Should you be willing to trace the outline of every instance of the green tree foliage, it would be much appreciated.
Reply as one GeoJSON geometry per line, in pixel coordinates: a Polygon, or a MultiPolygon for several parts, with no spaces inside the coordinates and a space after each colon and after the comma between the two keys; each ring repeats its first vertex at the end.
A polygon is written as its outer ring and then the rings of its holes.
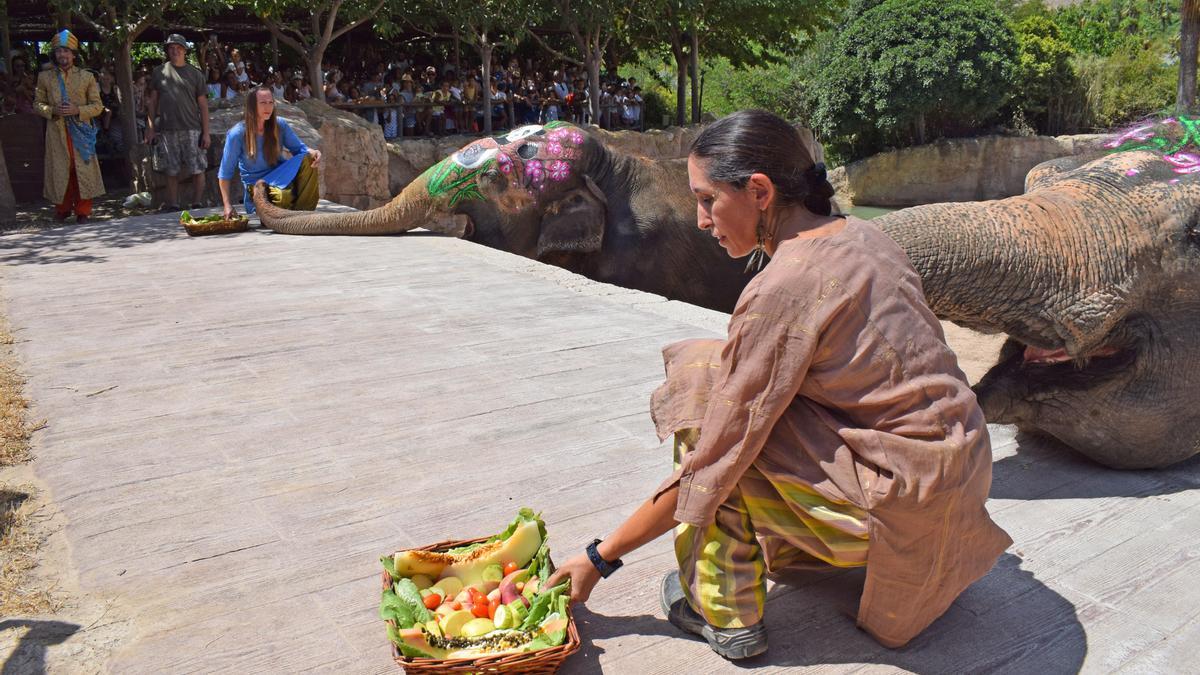
{"type": "Polygon", "coordinates": [[[704,96],[705,110],[718,115],[724,115],[747,108],[760,108],[772,111],[787,119],[796,120],[805,117],[805,111],[800,93],[803,88],[803,73],[800,55],[788,55],[784,61],[751,67],[738,68],[724,56],[708,59],[704,82],[704,96]]]}
{"type": "Polygon", "coordinates": [[[930,137],[961,134],[976,129],[994,115],[1010,94],[1018,53],[1017,42],[1003,15],[990,0],[885,0],[853,16],[817,54],[806,89],[810,123],[830,140],[829,149],[837,155],[850,159],[866,156],[889,146],[900,147],[923,142],[930,137]]]}
{"type": "Polygon", "coordinates": [[[1180,24],[1180,0],[1086,0],[1082,3],[1060,7],[1052,15],[1062,32],[1062,37],[1076,52],[1110,56],[1122,49],[1128,50],[1135,45],[1145,47],[1157,40],[1174,40],[1178,39],[1180,24]]]}
{"type": "Polygon", "coordinates": [[[1153,47],[1146,49],[1132,42],[1121,46],[1109,56],[1081,55],[1075,63],[1079,77],[1086,89],[1087,100],[1093,126],[1099,129],[1110,129],[1152,114],[1167,113],[1175,102],[1178,66],[1164,63],[1161,50],[1153,47]]]}
{"type": "Polygon", "coordinates": [[[1083,110],[1081,90],[1072,65],[1074,50],[1062,39],[1060,27],[1047,14],[1029,16],[1017,22],[1013,27],[1018,46],[1018,53],[1012,98],[1008,109],[1041,133],[1057,134],[1076,130],[1082,121],[1083,110]]]}

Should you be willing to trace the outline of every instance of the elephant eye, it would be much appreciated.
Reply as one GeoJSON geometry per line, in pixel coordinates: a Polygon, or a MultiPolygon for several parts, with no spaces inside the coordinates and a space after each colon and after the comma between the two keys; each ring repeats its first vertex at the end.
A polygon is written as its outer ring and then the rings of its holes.
{"type": "Polygon", "coordinates": [[[488,147],[477,144],[464,149],[452,156],[455,162],[467,169],[475,168],[481,165],[486,161],[494,157],[498,152],[495,147],[488,147]]]}
{"type": "Polygon", "coordinates": [[[528,143],[526,143],[521,145],[517,152],[520,157],[524,159],[533,159],[537,154],[538,150],[538,146],[528,143]]]}

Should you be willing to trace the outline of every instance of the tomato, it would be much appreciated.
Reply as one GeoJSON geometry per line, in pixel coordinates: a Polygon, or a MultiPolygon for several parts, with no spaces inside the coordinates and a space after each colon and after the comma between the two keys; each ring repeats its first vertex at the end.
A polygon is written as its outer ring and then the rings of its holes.
{"type": "Polygon", "coordinates": [[[480,591],[472,587],[471,591],[472,599],[472,604],[481,604],[486,606],[489,602],[486,595],[480,591]]]}
{"type": "Polygon", "coordinates": [[[501,602],[499,599],[494,599],[488,603],[488,619],[494,619],[497,608],[500,606],[501,602]]]}
{"type": "Polygon", "coordinates": [[[474,616],[478,618],[489,618],[489,609],[488,604],[484,603],[485,604],[480,604],[474,605],[471,611],[474,616]]]}
{"type": "Polygon", "coordinates": [[[454,601],[451,605],[451,608],[456,611],[464,609],[462,603],[458,601],[454,601]]]}
{"type": "Polygon", "coordinates": [[[430,593],[424,597],[424,604],[427,609],[432,610],[436,609],[442,603],[442,596],[436,593],[430,593]]]}
{"type": "Polygon", "coordinates": [[[506,577],[519,569],[518,565],[514,562],[511,561],[504,566],[503,572],[506,577]]]}

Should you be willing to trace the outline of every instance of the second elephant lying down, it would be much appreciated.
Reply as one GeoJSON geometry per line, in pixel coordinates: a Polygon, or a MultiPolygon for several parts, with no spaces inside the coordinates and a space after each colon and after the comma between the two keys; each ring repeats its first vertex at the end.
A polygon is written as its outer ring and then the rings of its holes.
{"type": "MultiPolygon", "coordinates": [[[[1062,163],[1032,172],[1027,194],[993,202],[930,205],[899,211],[872,221],[903,246],[921,276],[927,299],[938,316],[980,331],[1010,335],[999,362],[975,388],[990,422],[1015,424],[1025,431],[1048,434],[1097,461],[1119,468],[1157,467],[1179,461],[1200,452],[1200,417],[1192,412],[1200,396],[1200,220],[1200,174],[1176,174],[1158,152],[1138,151],[1112,154],[1078,167],[1062,163]]],[[[558,122],[473,142],[425,172],[389,204],[371,211],[339,214],[283,211],[254,196],[266,228],[296,234],[388,234],[424,226],[567,268],[591,278],[729,312],[749,277],[697,223],[683,161],[657,162],[612,151],[581,129],[558,122]]]]}

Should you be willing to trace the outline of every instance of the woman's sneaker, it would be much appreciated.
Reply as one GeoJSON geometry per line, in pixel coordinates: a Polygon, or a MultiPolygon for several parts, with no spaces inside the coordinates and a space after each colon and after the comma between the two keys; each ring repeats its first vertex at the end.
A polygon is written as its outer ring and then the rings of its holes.
{"type": "Polygon", "coordinates": [[[724,629],[711,626],[689,605],[683,593],[678,570],[673,570],[663,577],[660,595],[661,606],[670,623],[684,631],[703,637],[717,654],[729,660],[739,660],[749,658],[766,652],[768,647],[766,631],[762,622],[749,627],[724,629]]]}

